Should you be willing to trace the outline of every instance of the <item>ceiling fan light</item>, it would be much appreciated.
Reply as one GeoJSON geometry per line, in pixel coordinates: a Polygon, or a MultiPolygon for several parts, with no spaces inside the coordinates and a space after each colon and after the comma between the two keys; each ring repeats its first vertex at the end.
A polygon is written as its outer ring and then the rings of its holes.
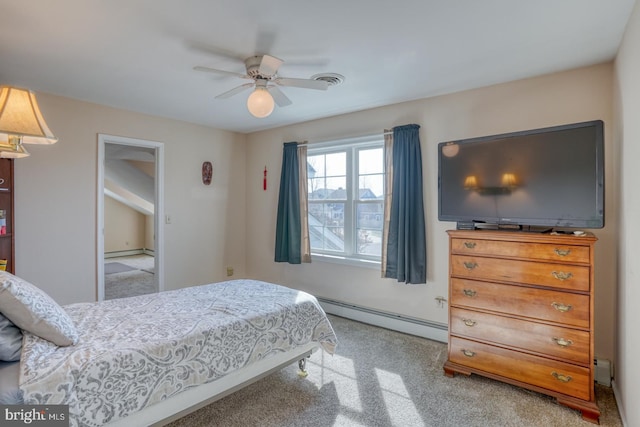
{"type": "Polygon", "coordinates": [[[250,113],[254,116],[258,118],[263,118],[269,116],[273,112],[275,104],[274,100],[272,96],[266,89],[267,88],[257,87],[251,94],[248,98],[247,103],[247,107],[250,113]]]}

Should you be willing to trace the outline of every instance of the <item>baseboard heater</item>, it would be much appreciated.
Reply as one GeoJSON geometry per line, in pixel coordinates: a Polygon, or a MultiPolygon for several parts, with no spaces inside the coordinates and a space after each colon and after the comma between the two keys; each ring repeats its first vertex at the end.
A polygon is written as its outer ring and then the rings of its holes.
{"type": "Polygon", "coordinates": [[[418,336],[445,343],[447,343],[448,337],[448,328],[446,324],[428,321],[398,314],[386,312],[333,300],[317,297],[318,301],[327,313],[396,331],[418,336]]]}
{"type": "Polygon", "coordinates": [[[154,250],[143,248],[139,249],[125,250],[119,251],[105,252],[104,257],[105,259],[117,257],[132,256],[143,254],[154,256],[154,250]]]}

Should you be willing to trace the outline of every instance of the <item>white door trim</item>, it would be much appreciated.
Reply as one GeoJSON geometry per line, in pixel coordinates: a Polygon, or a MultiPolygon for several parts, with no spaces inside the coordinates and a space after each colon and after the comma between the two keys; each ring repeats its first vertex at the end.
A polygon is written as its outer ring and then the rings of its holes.
{"type": "Polygon", "coordinates": [[[97,200],[97,261],[97,298],[99,302],[105,299],[104,278],[104,180],[105,144],[110,143],[150,148],[155,149],[155,197],[154,220],[154,230],[155,240],[154,244],[155,266],[155,281],[159,291],[164,291],[164,168],[164,144],[159,142],[104,134],[98,134],[98,165],[97,200]]]}

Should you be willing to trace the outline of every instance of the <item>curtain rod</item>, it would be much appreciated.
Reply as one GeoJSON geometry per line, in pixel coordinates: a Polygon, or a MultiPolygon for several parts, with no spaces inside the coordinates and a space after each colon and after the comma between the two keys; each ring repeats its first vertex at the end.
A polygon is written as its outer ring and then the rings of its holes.
{"type": "Polygon", "coordinates": [[[358,139],[370,138],[392,134],[394,134],[392,130],[379,133],[366,134],[353,136],[335,138],[333,139],[322,140],[314,141],[304,141],[298,144],[298,146],[305,146],[317,144],[327,143],[341,141],[346,141],[358,139]]]}

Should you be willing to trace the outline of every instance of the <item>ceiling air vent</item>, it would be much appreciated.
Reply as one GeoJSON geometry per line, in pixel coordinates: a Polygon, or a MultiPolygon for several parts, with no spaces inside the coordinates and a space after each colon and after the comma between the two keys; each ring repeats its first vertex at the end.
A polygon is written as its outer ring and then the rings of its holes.
{"type": "Polygon", "coordinates": [[[340,84],[344,82],[345,78],[344,76],[336,73],[319,73],[321,74],[316,74],[310,77],[312,80],[325,81],[330,86],[335,86],[340,84]]]}

